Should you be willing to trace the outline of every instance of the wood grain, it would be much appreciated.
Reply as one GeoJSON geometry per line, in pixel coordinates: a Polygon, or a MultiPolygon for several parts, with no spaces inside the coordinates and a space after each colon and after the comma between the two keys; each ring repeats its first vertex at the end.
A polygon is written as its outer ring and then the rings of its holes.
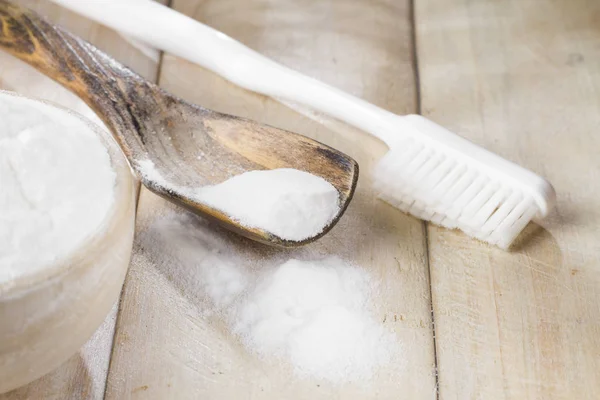
{"type": "MultiPolygon", "coordinates": [[[[58,369],[31,384],[0,396],[1,400],[42,399],[46,400],[61,399],[94,400],[103,398],[117,312],[117,304],[104,323],[81,350],[58,369]]],[[[109,52],[120,61],[131,66],[148,79],[156,80],[158,53],[145,55],[129,44],[115,33],[76,15],[42,1],[31,1],[21,0],[19,4],[35,9],[55,22],[59,23],[102,49],[109,52]]],[[[0,51],[0,88],[17,92],[32,97],[44,99],[74,110],[102,125],[101,121],[85,103],[69,91],[24,63],[0,51]]]]}
{"type": "MultiPolygon", "coordinates": [[[[245,351],[218,318],[208,318],[203,315],[205,304],[197,299],[194,272],[183,269],[172,275],[168,259],[161,258],[147,250],[152,244],[141,239],[155,220],[175,211],[169,204],[147,191],[142,191],[138,219],[139,234],[132,268],[125,287],[107,389],[107,399],[147,398],[152,399],[208,398],[389,399],[432,399],[435,395],[435,374],[428,280],[426,267],[423,224],[374,199],[369,172],[374,162],[386,152],[385,146],[364,134],[334,121],[300,110],[321,122],[316,122],[270,99],[243,91],[198,67],[167,55],[161,68],[160,85],[188,100],[216,110],[246,117],[313,137],[350,154],[360,162],[363,172],[356,195],[346,214],[329,235],[301,250],[305,254],[337,254],[369,270],[381,283],[380,295],[375,300],[379,316],[404,344],[402,359],[382,371],[367,389],[350,384],[337,387],[307,379],[294,378],[286,363],[261,361],[245,351]]],[[[408,2],[266,1],[197,1],[173,1],[173,7],[217,28],[263,53],[397,112],[415,112],[414,72],[412,67],[408,2]]],[[[244,248],[248,261],[256,263],[262,257],[282,257],[296,253],[283,253],[231,239],[232,248],[244,248]]]]}
{"type": "Polygon", "coordinates": [[[433,227],[429,228],[432,286],[441,399],[597,399],[600,388],[600,264],[598,260],[600,237],[600,192],[597,184],[600,168],[598,127],[600,123],[599,29],[600,3],[582,0],[567,1],[521,0],[495,1],[426,0],[416,2],[418,56],[424,114],[476,142],[547,177],[555,185],[558,195],[558,212],[541,226],[531,226],[516,251],[508,253],[483,245],[460,234],[433,227]]]}

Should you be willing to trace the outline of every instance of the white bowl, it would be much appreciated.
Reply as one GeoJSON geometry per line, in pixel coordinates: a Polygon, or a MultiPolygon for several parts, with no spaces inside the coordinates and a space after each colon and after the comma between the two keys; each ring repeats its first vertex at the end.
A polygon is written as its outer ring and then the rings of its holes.
{"type": "Polygon", "coordinates": [[[116,173],[115,201],[101,227],[72,253],[58,262],[31,274],[0,283],[0,394],[28,383],[53,370],[78,351],[104,320],[119,296],[130,260],[134,231],[135,207],[135,184],[128,165],[118,146],[109,134],[79,115],[70,112],[88,123],[103,142],[109,153],[112,166],[116,173]]]}

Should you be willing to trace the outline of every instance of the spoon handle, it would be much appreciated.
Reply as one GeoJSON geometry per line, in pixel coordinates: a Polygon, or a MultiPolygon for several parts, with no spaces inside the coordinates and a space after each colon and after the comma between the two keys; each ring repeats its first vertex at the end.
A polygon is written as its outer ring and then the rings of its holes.
{"type": "Polygon", "coordinates": [[[166,106],[162,100],[162,91],[155,85],[144,79],[85,41],[50,23],[36,13],[6,0],[0,0],[0,48],[34,67],[73,92],[89,105],[107,125],[131,163],[140,158],[146,158],[144,135],[148,130],[144,122],[144,116],[150,113],[160,112],[166,106]]]}

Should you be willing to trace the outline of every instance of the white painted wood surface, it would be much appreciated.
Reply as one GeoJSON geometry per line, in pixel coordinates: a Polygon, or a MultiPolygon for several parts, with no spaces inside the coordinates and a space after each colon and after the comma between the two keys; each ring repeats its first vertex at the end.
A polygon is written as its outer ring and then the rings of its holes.
{"type": "MultiPolygon", "coordinates": [[[[139,239],[123,295],[106,390],[108,399],[250,398],[255,399],[375,398],[406,399],[596,399],[600,390],[600,206],[598,184],[600,173],[600,139],[596,131],[600,125],[600,4],[592,0],[481,0],[415,0],[418,83],[412,65],[411,12],[408,1],[377,1],[173,0],[171,6],[233,36],[270,57],[398,113],[415,112],[420,107],[423,114],[498,153],[543,174],[557,186],[559,211],[540,227],[532,226],[510,254],[477,242],[461,234],[423,224],[374,199],[370,189],[369,168],[386,150],[382,144],[347,126],[299,108],[295,112],[273,100],[242,91],[203,69],[166,54],[158,78],[166,89],[205,106],[248,117],[317,138],[354,156],[360,162],[362,174],[358,193],[346,217],[332,233],[304,251],[337,253],[365,267],[384,283],[378,310],[405,345],[405,365],[396,364],[379,376],[370,389],[347,386],[336,388],[292,377],[286,364],[261,363],[243,350],[218,319],[205,318],[186,270],[175,276],[164,273],[168,259],[151,258],[139,239]],[[432,307],[435,324],[435,348],[431,312],[432,307]],[[436,392],[436,363],[440,388],[436,392]]],[[[57,371],[0,399],[103,399],[115,314],[89,344],[57,371]]],[[[158,54],[143,47],[134,47],[117,34],[43,2],[22,1],[48,13],[50,18],[88,39],[149,78],[156,78],[158,54]]],[[[80,101],[22,64],[0,53],[0,87],[54,100],[88,114],[80,101]]],[[[139,204],[138,233],[144,232],[154,220],[175,208],[143,189],[139,204]]],[[[264,256],[264,251],[250,248],[251,257],[264,256]]]]}

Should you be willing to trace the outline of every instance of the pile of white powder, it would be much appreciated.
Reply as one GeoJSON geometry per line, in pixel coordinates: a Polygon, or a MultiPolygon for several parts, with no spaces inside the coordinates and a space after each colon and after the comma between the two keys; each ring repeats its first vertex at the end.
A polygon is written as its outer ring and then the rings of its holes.
{"type": "Polygon", "coordinates": [[[292,259],[265,273],[235,307],[233,328],[248,348],[262,356],[275,356],[289,359],[298,373],[336,382],[352,380],[365,380],[371,377],[376,368],[389,361],[393,341],[389,333],[373,319],[369,309],[369,297],[373,283],[365,271],[348,265],[337,257],[321,260],[303,261],[292,259]]]}
{"type": "Polygon", "coordinates": [[[250,171],[233,177],[220,184],[201,188],[194,193],[194,197],[204,203],[229,215],[244,226],[263,229],[287,240],[302,240],[318,235],[329,224],[339,211],[339,196],[337,190],[328,182],[322,178],[300,170],[286,168],[282,169],[250,171]]]}
{"type": "Polygon", "coordinates": [[[398,350],[398,344],[393,334],[386,330],[380,322],[373,317],[370,297],[376,290],[376,284],[363,269],[349,265],[337,257],[307,260],[292,259],[287,261],[265,259],[256,269],[249,265],[243,254],[239,254],[227,240],[191,216],[168,216],[156,222],[140,236],[141,245],[171,278],[185,286],[192,286],[190,295],[204,297],[212,306],[212,313],[217,313],[227,322],[231,330],[251,352],[265,359],[274,358],[289,361],[297,374],[338,383],[349,381],[367,381],[379,368],[390,362],[398,350]]]}
{"type": "Polygon", "coordinates": [[[73,251],[101,225],[114,202],[114,187],[116,178],[106,148],[90,127],[80,119],[63,110],[42,103],[0,92],[0,282],[31,273],[64,257],[73,251]]]}
{"type": "MultiPolygon", "coordinates": [[[[196,200],[228,215],[243,226],[262,229],[276,235],[285,240],[299,241],[311,238],[321,233],[332,221],[339,212],[339,194],[335,187],[324,179],[304,171],[288,168],[249,171],[231,178],[219,184],[195,189],[179,188],[181,192],[196,200]]],[[[137,164],[145,177],[168,187],[168,181],[156,168],[151,160],[142,160],[137,164]]]]}

